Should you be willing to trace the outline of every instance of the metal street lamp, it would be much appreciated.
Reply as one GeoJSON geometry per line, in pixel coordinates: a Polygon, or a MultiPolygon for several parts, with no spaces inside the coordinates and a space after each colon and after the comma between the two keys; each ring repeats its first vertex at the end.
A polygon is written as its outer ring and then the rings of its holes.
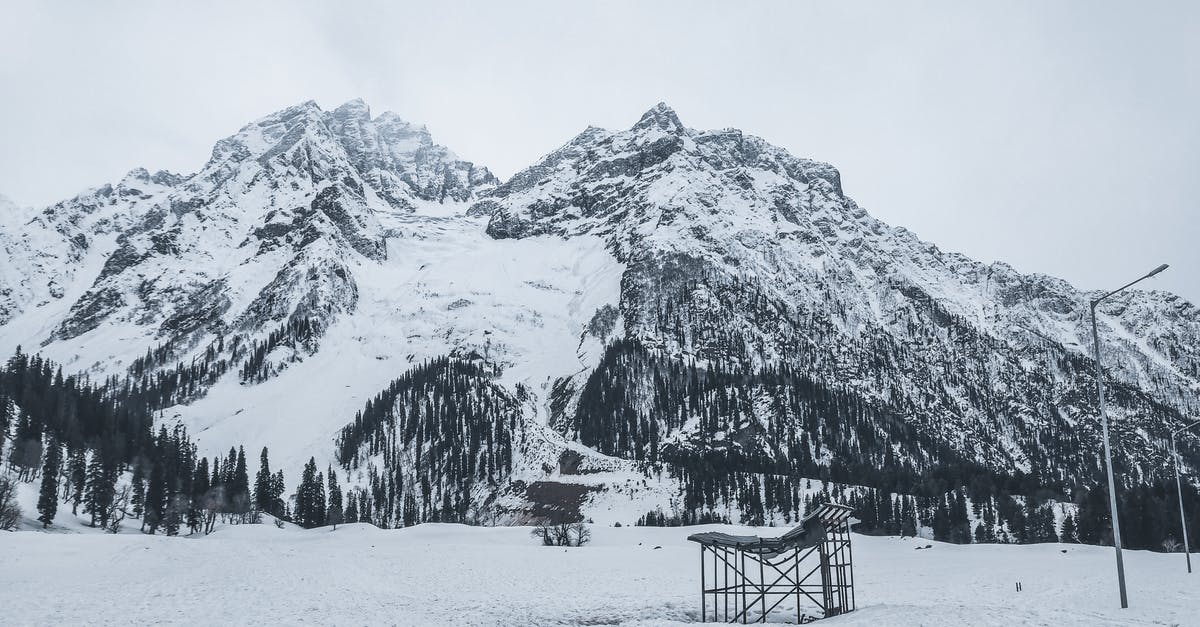
{"type": "Polygon", "coordinates": [[[1105,400],[1105,392],[1096,317],[1096,311],[1099,304],[1106,299],[1145,279],[1149,278],[1168,268],[1168,264],[1163,264],[1147,274],[1117,289],[1107,293],[1091,301],[1091,318],[1094,347],[1094,357],[1096,364],[1096,378],[1100,410],[1102,421],[1102,431],[1113,533],[1121,604],[1121,608],[1128,608],[1128,604],[1124,572],[1116,496],[1109,436],[1108,419],[1105,400]]]}
{"type": "Polygon", "coordinates": [[[1172,454],[1174,461],[1177,489],[1180,511],[1183,542],[1187,565],[1187,572],[1191,574],[1192,570],[1190,558],[1190,550],[1188,540],[1186,525],[1186,521],[1182,496],[1180,478],[1180,466],[1176,443],[1176,436],[1180,433],[1196,426],[1200,424],[1200,419],[1188,425],[1177,429],[1171,433],[1171,440],[1172,454]]]}

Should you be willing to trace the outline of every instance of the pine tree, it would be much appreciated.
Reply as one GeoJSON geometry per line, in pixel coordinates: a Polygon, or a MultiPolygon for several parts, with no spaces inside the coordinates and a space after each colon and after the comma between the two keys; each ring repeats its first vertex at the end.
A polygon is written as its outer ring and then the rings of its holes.
{"type": "Polygon", "coordinates": [[[210,480],[208,458],[201,458],[198,463],[193,473],[193,478],[191,486],[191,494],[190,505],[187,516],[187,524],[189,528],[189,533],[195,533],[203,527],[205,500],[210,495],[210,480]]]}
{"type": "Polygon", "coordinates": [[[13,415],[12,403],[2,388],[0,391],[0,460],[2,460],[6,441],[9,434],[9,430],[13,415]]]}
{"type": "Polygon", "coordinates": [[[336,473],[331,466],[327,468],[329,496],[325,524],[332,524],[335,530],[338,523],[342,521],[344,513],[343,511],[342,492],[338,484],[336,473]]]}
{"type": "Polygon", "coordinates": [[[949,513],[950,527],[949,538],[951,542],[962,544],[970,543],[972,539],[969,516],[965,498],[962,489],[957,489],[950,495],[951,508],[949,513]]]}
{"type": "Polygon", "coordinates": [[[1077,543],[1078,541],[1076,526],[1074,517],[1070,514],[1067,513],[1062,524],[1061,541],[1065,543],[1077,543]]]}
{"type": "Polygon", "coordinates": [[[61,447],[54,436],[48,432],[46,440],[41,486],[37,508],[40,514],[38,520],[43,523],[43,528],[48,527],[53,521],[57,511],[58,501],[58,485],[61,462],[61,447]]]}
{"type": "Polygon", "coordinates": [[[82,446],[71,453],[69,464],[69,479],[71,490],[70,498],[72,505],[72,515],[77,515],[79,506],[83,499],[87,475],[87,465],[86,454],[82,446]]]}
{"type": "Polygon", "coordinates": [[[108,526],[108,508],[112,503],[115,492],[115,473],[103,462],[103,453],[97,450],[88,466],[84,502],[91,519],[90,526],[108,526]]]}
{"type": "Polygon", "coordinates": [[[283,471],[279,470],[271,477],[269,498],[276,516],[282,518],[286,519],[288,514],[286,510],[287,506],[283,499],[283,496],[286,490],[286,486],[283,471]]]}
{"type": "Polygon", "coordinates": [[[356,493],[352,488],[346,495],[346,502],[344,514],[345,523],[355,523],[359,522],[359,516],[356,493]]]}
{"type": "Polygon", "coordinates": [[[326,525],[326,506],[325,479],[322,473],[318,473],[313,484],[313,491],[314,499],[312,508],[312,512],[314,519],[314,528],[326,525]]]}
{"type": "MultiPolygon", "coordinates": [[[[315,462],[315,458],[311,458],[304,468],[301,481],[296,494],[296,503],[294,515],[295,522],[305,528],[312,528],[319,525],[317,493],[324,491],[318,482],[315,462]]],[[[319,506],[323,509],[324,505],[322,497],[319,506]]]]}
{"type": "Polygon", "coordinates": [[[260,467],[256,475],[254,489],[254,506],[259,510],[275,516],[279,516],[274,507],[274,500],[272,496],[272,476],[269,463],[267,447],[263,447],[260,456],[260,467]]]}
{"type": "Polygon", "coordinates": [[[932,523],[932,527],[934,539],[940,541],[949,541],[951,526],[949,510],[946,503],[946,499],[945,495],[940,495],[935,498],[935,508],[932,523]]]}
{"type": "Polygon", "coordinates": [[[909,496],[903,496],[901,530],[901,535],[908,537],[916,537],[918,524],[915,509],[915,504],[913,498],[909,496]]]}
{"type": "Polygon", "coordinates": [[[144,475],[143,464],[134,462],[134,467],[131,486],[132,486],[131,502],[134,517],[143,518],[145,498],[145,479],[144,475]]]}
{"type": "Polygon", "coordinates": [[[230,496],[231,512],[243,517],[250,511],[250,493],[248,471],[243,448],[238,446],[231,478],[231,492],[230,496]]]}
{"type": "Polygon", "coordinates": [[[151,471],[145,498],[143,525],[144,528],[148,527],[148,533],[153,535],[163,522],[167,501],[166,486],[164,470],[161,461],[156,459],[152,462],[151,471]]]}

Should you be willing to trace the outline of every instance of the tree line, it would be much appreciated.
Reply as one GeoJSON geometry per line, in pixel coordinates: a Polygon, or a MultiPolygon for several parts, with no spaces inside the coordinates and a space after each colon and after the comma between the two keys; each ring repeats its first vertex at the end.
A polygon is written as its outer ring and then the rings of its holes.
{"type": "MultiPolygon", "coordinates": [[[[61,367],[37,355],[27,355],[20,348],[0,369],[0,461],[16,481],[39,481],[38,519],[45,527],[53,523],[60,507],[70,507],[72,515],[86,514],[89,525],[116,533],[130,516],[138,521],[142,532],[168,534],[211,532],[219,519],[229,523],[257,522],[264,513],[283,521],[293,518],[285,494],[286,484],[282,470],[271,471],[268,448],[262,448],[252,484],[244,447],[231,447],[226,456],[200,457],[184,426],[154,428],[154,408],[158,399],[140,387],[118,384],[114,378],[99,386],[80,376],[64,376],[61,367]]],[[[5,476],[0,516],[5,526],[14,526],[20,517],[12,515],[14,484],[5,476]]],[[[340,514],[322,514],[320,525],[328,518],[340,520],[340,514]]],[[[315,521],[306,517],[300,524],[313,525],[315,521]]],[[[331,485],[337,482],[334,473],[329,473],[331,485]]]]}

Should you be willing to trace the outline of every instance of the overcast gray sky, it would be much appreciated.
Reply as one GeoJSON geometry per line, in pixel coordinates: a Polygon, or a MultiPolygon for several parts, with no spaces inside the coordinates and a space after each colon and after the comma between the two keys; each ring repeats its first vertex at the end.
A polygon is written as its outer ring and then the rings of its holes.
{"type": "Polygon", "coordinates": [[[625,128],[657,101],[667,101],[691,128],[739,127],[803,156],[831,162],[842,171],[845,190],[871,213],[939,245],[986,261],[1005,260],[1021,270],[1059,275],[1087,289],[1118,285],[1165,261],[1174,266],[1151,285],[1200,300],[1200,2],[880,2],[637,2],[221,3],[31,2],[0,0],[0,192],[25,205],[42,205],[116,178],[135,166],[192,173],[205,161],[215,140],[274,110],[312,98],[327,109],[355,97],[429,127],[436,141],[506,178],[590,125],[625,128]]]}

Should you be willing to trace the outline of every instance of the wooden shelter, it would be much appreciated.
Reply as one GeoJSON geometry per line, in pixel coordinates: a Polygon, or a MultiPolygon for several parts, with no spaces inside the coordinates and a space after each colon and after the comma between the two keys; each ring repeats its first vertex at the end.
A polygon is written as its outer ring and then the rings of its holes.
{"type": "Polygon", "coordinates": [[[790,598],[795,598],[797,624],[854,611],[855,607],[851,543],[849,533],[850,507],[836,504],[820,504],[796,528],[777,538],[732,535],[716,532],[695,533],[687,539],[701,544],[702,621],[741,623],[766,622],[769,614],[790,598]],[[820,615],[809,615],[804,609],[818,609],[820,615]]]}

